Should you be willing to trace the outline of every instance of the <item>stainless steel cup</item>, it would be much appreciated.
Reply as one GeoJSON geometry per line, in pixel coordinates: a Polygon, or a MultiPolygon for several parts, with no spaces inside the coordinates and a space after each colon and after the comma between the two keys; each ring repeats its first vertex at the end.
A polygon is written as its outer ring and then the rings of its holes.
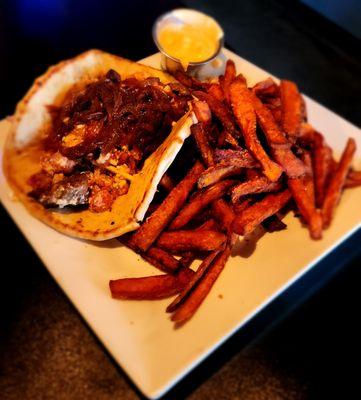
{"type": "Polygon", "coordinates": [[[188,19],[193,19],[199,16],[211,18],[219,28],[221,33],[215,53],[207,59],[201,62],[189,62],[189,64],[186,73],[193,76],[201,76],[203,70],[213,62],[213,64],[218,56],[219,56],[224,43],[224,32],[218,23],[212,18],[198,11],[189,9],[175,9],[158,17],[153,26],[152,33],[154,41],[161,54],[161,68],[172,73],[178,70],[185,71],[180,60],[167,53],[160,44],[158,38],[158,34],[163,27],[170,23],[189,23],[188,19]]]}

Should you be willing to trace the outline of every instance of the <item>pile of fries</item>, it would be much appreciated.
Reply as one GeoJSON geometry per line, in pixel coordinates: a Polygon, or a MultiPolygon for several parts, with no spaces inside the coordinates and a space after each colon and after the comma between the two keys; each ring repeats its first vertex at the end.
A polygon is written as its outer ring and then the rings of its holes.
{"type": "Polygon", "coordinates": [[[179,154],[175,162],[183,157],[192,162],[190,169],[180,162],[176,168],[178,176],[183,171],[182,179],[167,174],[162,178],[160,191],[164,193],[163,198],[154,200],[150,208],[148,217],[136,232],[120,240],[165,274],[150,277],[110,280],[110,289],[113,297],[123,299],[159,299],[177,295],[167,309],[175,323],[182,324],[191,318],[206,297],[225,265],[238,235],[248,235],[261,225],[270,232],[287,228],[282,219],[286,213],[293,209],[307,228],[312,239],[321,239],[323,230],[329,227],[344,189],[361,185],[361,172],[352,170],[351,165],[356,148],[355,141],[349,138],[339,162],[333,158],[332,150],[325,141],[324,137],[307,122],[305,103],[295,83],[285,80],[278,84],[270,78],[249,88],[245,79],[241,74],[237,75],[234,63],[228,59],[224,76],[210,82],[201,82],[180,72],[176,73],[176,77],[194,97],[192,107],[198,122],[191,127],[192,134],[188,141],[188,148],[179,154]],[[195,271],[189,267],[196,258],[202,262],[195,271]]]}

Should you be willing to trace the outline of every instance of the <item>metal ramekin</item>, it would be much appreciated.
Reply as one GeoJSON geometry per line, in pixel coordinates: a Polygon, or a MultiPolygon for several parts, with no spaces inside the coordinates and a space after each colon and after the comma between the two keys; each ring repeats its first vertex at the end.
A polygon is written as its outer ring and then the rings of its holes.
{"type": "Polygon", "coordinates": [[[194,76],[198,76],[202,69],[203,68],[211,63],[219,55],[224,44],[224,34],[223,30],[216,20],[209,16],[196,10],[186,9],[179,9],[175,9],[159,16],[155,22],[152,29],[152,33],[153,39],[155,43],[161,54],[161,68],[172,73],[177,70],[185,71],[180,61],[180,60],[166,53],[158,41],[158,32],[162,25],[167,19],[172,17],[172,13],[180,11],[185,11],[191,13],[195,13],[207,16],[207,17],[212,18],[219,28],[221,33],[217,49],[213,55],[207,59],[201,62],[190,62],[187,69],[187,74],[194,76]]]}

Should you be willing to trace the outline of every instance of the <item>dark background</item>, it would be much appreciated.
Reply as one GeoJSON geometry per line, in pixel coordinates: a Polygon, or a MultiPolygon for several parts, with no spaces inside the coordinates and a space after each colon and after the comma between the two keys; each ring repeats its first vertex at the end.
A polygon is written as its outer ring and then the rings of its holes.
{"type": "MultiPolygon", "coordinates": [[[[150,33],[153,21],[161,13],[175,7],[187,5],[204,11],[216,17],[225,30],[227,47],[275,75],[296,80],[302,91],[356,124],[361,125],[360,40],[297,1],[248,0],[238,1],[125,1],[15,0],[0,2],[0,118],[10,114],[33,80],[51,64],[90,48],[99,48],[136,60],[155,52],[150,33]]],[[[293,399],[354,398],[359,391],[357,362],[360,358],[359,297],[361,257],[360,247],[361,233],[359,232],[277,300],[192,374],[170,394],[168,398],[216,399],[293,399]]],[[[108,399],[137,399],[140,395],[105,351],[42,265],[2,208],[0,206],[1,242],[2,250],[0,304],[0,397],[5,399],[42,398],[71,399],[87,398],[108,399]]]]}
{"type": "Polygon", "coordinates": [[[332,21],[341,26],[346,30],[353,34],[361,40],[361,2],[358,0],[345,0],[341,1],[337,0],[300,0],[304,3],[316,10],[320,13],[328,18],[332,21]]]}

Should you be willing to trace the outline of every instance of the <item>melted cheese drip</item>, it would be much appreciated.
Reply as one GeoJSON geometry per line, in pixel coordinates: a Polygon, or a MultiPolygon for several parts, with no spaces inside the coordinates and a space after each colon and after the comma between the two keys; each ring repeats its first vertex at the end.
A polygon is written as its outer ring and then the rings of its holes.
{"type": "Polygon", "coordinates": [[[132,181],[133,177],[134,176],[129,173],[129,168],[124,164],[117,166],[111,165],[107,166],[106,169],[114,173],[116,177],[116,178],[126,180],[132,181]]]}
{"type": "Polygon", "coordinates": [[[159,44],[167,54],[179,60],[186,71],[190,62],[201,62],[206,60],[213,56],[216,52],[219,44],[219,30],[214,23],[204,23],[192,24],[168,24],[161,29],[158,35],[159,44]]]}

